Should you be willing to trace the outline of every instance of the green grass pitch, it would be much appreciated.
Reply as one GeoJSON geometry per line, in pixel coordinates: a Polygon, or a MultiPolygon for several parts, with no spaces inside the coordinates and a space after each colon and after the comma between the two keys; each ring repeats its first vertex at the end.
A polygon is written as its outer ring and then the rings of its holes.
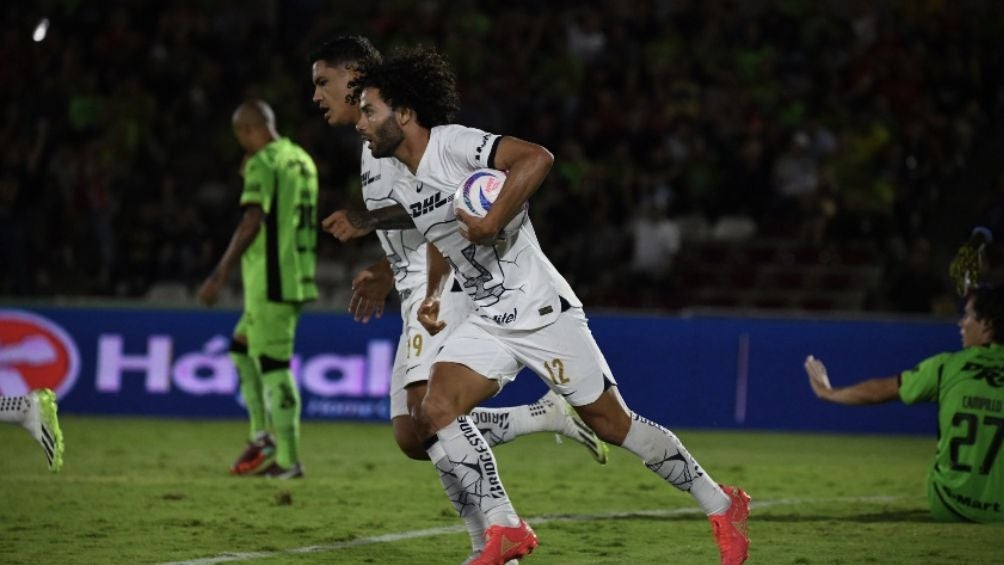
{"type": "MultiPolygon", "coordinates": [[[[42,451],[22,429],[0,425],[0,564],[224,563],[459,564],[469,552],[468,538],[445,497],[430,463],[408,460],[396,450],[388,425],[307,422],[302,431],[306,481],[283,482],[227,476],[226,469],[243,446],[244,422],[68,417],[61,420],[67,443],[64,471],[56,476],[47,472],[42,451]]],[[[927,514],[923,475],[934,448],[934,438],[719,432],[677,430],[678,435],[717,481],[744,486],[753,498],[751,560],[752,564],[939,564],[1004,563],[1004,525],[935,524],[927,514]]],[[[550,434],[538,434],[495,449],[504,481],[517,510],[535,527],[542,544],[524,564],[715,564],[717,555],[708,524],[687,495],[668,487],[628,452],[614,448],[610,465],[595,465],[583,448],[567,440],[559,446],[550,434]]]]}

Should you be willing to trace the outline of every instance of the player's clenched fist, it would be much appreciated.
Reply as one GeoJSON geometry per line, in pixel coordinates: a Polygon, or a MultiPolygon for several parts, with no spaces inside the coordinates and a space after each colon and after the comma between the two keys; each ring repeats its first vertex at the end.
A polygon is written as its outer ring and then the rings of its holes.
{"type": "Polygon", "coordinates": [[[446,323],[438,318],[440,307],[440,301],[438,297],[426,297],[420,305],[418,312],[418,320],[430,335],[436,335],[446,327],[446,323]]]}
{"type": "Polygon", "coordinates": [[[373,231],[373,227],[363,227],[360,222],[355,221],[354,214],[352,211],[342,209],[334,212],[322,220],[322,226],[325,231],[343,242],[364,236],[373,231]]]}

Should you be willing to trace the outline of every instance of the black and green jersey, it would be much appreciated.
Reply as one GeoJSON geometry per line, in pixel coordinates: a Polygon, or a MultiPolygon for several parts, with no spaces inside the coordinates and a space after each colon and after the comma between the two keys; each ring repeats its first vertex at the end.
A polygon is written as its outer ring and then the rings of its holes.
{"type": "Polygon", "coordinates": [[[318,193],[317,170],[312,158],[301,148],[286,138],[280,138],[268,144],[247,160],[244,172],[244,187],[240,201],[241,205],[258,204],[264,210],[265,220],[261,230],[251,245],[242,255],[242,275],[246,300],[267,300],[275,302],[302,302],[317,299],[315,280],[317,227],[316,212],[318,193]]]}
{"type": "Polygon", "coordinates": [[[938,403],[939,434],[937,455],[929,474],[932,489],[942,503],[961,518],[981,522],[1004,521],[1004,462],[1000,453],[1004,436],[1004,345],[993,344],[988,346],[968,348],[957,353],[945,353],[926,359],[913,369],[903,372],[900,378],[899,394],[904,403],[911,404],[923,401],[938,403]]]}

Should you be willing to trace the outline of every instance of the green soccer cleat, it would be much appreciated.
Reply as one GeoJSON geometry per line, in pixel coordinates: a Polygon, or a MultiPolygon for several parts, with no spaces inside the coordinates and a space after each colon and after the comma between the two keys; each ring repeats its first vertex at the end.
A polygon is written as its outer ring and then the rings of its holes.
{"type": "Polygon", "coordinates": [[[45,454],[50,471],[54,473],[59,472],[63,462],[64,442],[57,415],[58,409],[54,393],[48,389],[39,389],[30,393],[27,397],[29,404],[28,411],[22,424],[42,447],[45,454]]]}
{"type": "Polygon", "coordinates": [[[567,401],[554,391],[550,391],[537,402],[550,410],[556,411],[562,419],[560,434],[556,434],[556,438],[560,444],[562,435],[571,439],[581,444],[588,449],[594,460],[601,464],[606,464],[609,456],[609,447],[596,434],[578,415],[575,410],[567,401]]]}

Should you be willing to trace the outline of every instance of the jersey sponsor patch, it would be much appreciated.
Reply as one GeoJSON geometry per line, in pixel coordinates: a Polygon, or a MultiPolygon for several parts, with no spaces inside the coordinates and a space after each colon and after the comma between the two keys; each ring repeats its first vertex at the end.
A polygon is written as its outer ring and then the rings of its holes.
{"type": "Polygon", "coordinates": [[[370,171],[366,171],[361,174],[361,187],[369,186],[368,185],[381,179],[381,174],[377,174],[373,175],[370,171]]]}
{"type": "Polygon", "coordinates": [[[409,204],[409,211],[414,219],[440,208],[453,200],[453,195],[445,196],[443,193],[437,192],[419,201],[409,204]]]}
{"type": "Polygon", "coordinates": [[[995,388],[999,388],[1004,386],[1004,368],[996,366],[982,364],[974,362],[968,362],[962,367],[962,371],[975,373],[972,377],[977,380],[985,380],[988,385],[995,388]]]}

